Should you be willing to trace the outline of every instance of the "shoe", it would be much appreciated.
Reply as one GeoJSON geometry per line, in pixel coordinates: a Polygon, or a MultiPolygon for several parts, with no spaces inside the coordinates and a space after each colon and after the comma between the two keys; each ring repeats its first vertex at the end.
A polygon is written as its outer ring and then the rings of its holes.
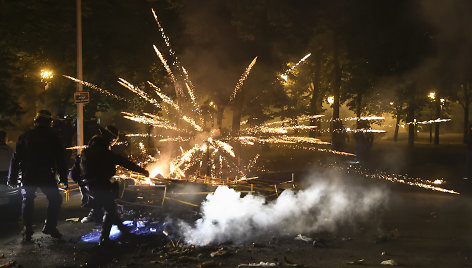
{"type": "Polygon", "coordinates": [[[92,222],[94,221],[92,217],[88,216],[85,217],[81,219],[81,223],[85,223],[92,222]]]}
{"type": "Polygon", "coordinates": [[[29,242],[33,239],[32,238],[33,231],[25,230],[22,235],[23,235],[23,241],[25,242],[29,242]]]}
{"type": "Polygon", "coordinates": [[[54,227],[55,228],[47,227],[45,226],[42,231],[45,234],[49,235],[54,238],[58,239],[62,238],[62,234],[58,231],[58,229],[54,227]]]}

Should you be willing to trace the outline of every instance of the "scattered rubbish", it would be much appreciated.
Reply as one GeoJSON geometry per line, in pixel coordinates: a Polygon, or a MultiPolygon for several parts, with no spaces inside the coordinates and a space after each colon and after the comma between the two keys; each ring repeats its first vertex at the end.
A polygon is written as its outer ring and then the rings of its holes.
{"type": "Polygon", "coordinates": [[[382,265],[386,265],[397,266],[398,264],[395,260],[391,259],[387,260],[385,260],[380,263],[382,265]]]}
{"type": "Polygon", "coordinates": [[[386,256],[388,254],[384,251],[382,251],[381,254],[381,256],[386,256]]]}
{"type": "Polygon", "coordinates": [[[365,260],[363,259],[357,259],[359,260],[355,260],[346,262],[346,264],[355,265],[361,265],[365,263],[365,260]]]}
{"type": "Polygon", "coordinates": [[[313,241],[313,239],[309,237],[305,236],[301,235],[303,234],[299,234],[293,239],[296,240],[300,240],[305,242],[309,242],[313,241]]]}
{"type": "Polygon", "coordinates": [[[65,222],[79,222],[80,218],[69,218],[65,220],[67,221],[65,222]]]}
{"type": "Polygon", "coordinates": [[[238,268],[257,267],[276,267],[279,265],[276,263],[265,262],[261,261],[262,262],[256,263],[240,264],[239,263],[238,268]]]}
{"type": "Polygon", "coordinates": [[[211,257],[213,258],[217,256],[224,256],[229,254],[229,252],[222,247],[223,248],[219,248],[218,250],[211,253],[210,254],[211,257]]]}
{"type": "Polygon", "coordinates": [[[432,211],[431,213],[430,211],[430,216],[435,219],[438,218],[438,212],[436,211],[432,211]]]}
{"type": "Polygon", "coordinates": [[[0,265],[0,268],[5,268],[10,267],[16,264],[16,262],[14,261],[10,261],[6,263],[0,265]]]}

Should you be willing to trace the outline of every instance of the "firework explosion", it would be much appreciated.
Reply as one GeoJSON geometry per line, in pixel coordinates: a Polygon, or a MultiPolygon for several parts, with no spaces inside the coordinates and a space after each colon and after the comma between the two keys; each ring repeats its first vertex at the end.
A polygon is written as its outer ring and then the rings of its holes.
{"type": "MultiPolygon", "coordinates": [[[[318,151],[345,156],[356,156],[352,154],[318,146],[332,144],[316,138],[293,135],[302,130],[307,131],[314,130],[316,126],[309,125],[310,120],[316,119],[321,122],[323,115],[304,115],[294,118],[270,122],[255,126],[247,126],[247,122],[242,122],[240,136],[236,137],[228,136],[222,137],[219,130],[206,128],[204,118],[199,107],[200,101],[186,69],[182,66],[171,46],[170,42],[157,18],[156,12],[152,11],[169,53],[173,57],[171,65],[154,44],[153,49],[173,82],[177,100],[173,99],[165,94],[159,87],[151,82],[146,81],[157,97],[153,97],[144,90],[121,78],[117,82],[147,102],[159,108],[164,104],[177,114],[178,121],[167,119],[161,116],[147,113],[138,114],[122,111],[124,118],[160,129],[173,134],[161,135],[156,135],[136,133],[126,135],[130,137],[157,138],[159,143],[166,143],[180,149],[168,154],[161,154],[155,157],[149,154],[143,144],[139,143],[139,148],[145,157],[141,164],[147,166],[151,171],[151,177],[145,178],[136,174],[122,172],[117,176],[132,178],[143,184],[154,184],[157,175],[171,179],[179,179],[191,177],[197,178],[202,177],[215,179],[231,175],[236,178],[233,182],[247,181],[248,174],[256,168],[259,155],[250,160],[247,165],[242,165],[233,147],[236,144],[244,146],[252,146],[258,144],[273,144],[285,146],[289,146],[294,149],[318,151]],[[186,91],[179,85],[185,85],[186,91]]],[[[436,185],[437,183],[424,182],[419,179],[413,181],[402,178],[394,177],[379,173],[375,176],[370,173],[365,177],[387,180],[450,193],[456,192],[444,189],[436,185]]],[[[229,102],[235,101],[257,60],[256,56],[242,74],[229,98],[229,102]]],[[[65,77],[82,84],[101,93],[119,100],[128,101],[128,100],[92,84],[69,76],[65,77]]],[[[357,118],[345,118],[344,121],[357,120],[383,120],[383,117],[372,116],[357,118]]],[[[348,132],[362,132],[383,133],[383,130],[375,130],[370,129],[342,130],[348,132]]],[[[312,54],[308,54],[283,74],[285,75],[307,59],[312,54]]],[[[218,183],[225,185],[224,181],[218,183]]]]}

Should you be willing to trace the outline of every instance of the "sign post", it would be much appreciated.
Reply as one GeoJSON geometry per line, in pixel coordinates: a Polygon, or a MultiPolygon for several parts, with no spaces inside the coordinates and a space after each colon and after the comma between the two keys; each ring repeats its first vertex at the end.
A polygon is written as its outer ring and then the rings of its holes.
{"type": "Polygon", "coordinates": [[[79,91],[74,93],[74,100],[75,104],[84,104],[89,103],[90,98],[89,96],[89,92],[85,91],[79,91]]]}
{"type": "MultiPolygon", "coordinates": [[[[81,0],[76,0],[77,32],[77,78],[82,81],[83,80],[82,63],[82,33],[81,4],[81,0]]],[[[83,130],[83,103],[77,103],[76,101],[77,105],[77,147],[78,145],[77,153],[80,154],[81,149],[84,143],[83,130]]],[[[77,83],[77,92],[81,92],[83,88],[81,83],[77,83]]],[[[74,98],[75,100],[75,95],[74,98]]]]}

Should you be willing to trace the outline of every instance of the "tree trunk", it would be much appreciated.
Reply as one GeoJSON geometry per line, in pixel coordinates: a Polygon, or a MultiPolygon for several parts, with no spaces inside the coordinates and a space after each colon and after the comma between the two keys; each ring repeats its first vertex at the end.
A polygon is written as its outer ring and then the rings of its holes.
{"type": "MultiPolygon", "coordinates": [[[[310,101],[310,115],[316,115],[320,114],[321,110],[321,104],[320,100],[321,100],[320,78],[320,74],[321,64],[320,59],[317,55],[313,58],[315,59],[315,64],[313,74],[312,86],[313,85],[312,97],[310,101]]],[[[320,133],[321,122],[319,118],[311,118],[310,121],[310,126],[316,126],[316,128],[310,131],[310,137],[317,137],[320,133]]]]}
{"type": "MultiPolygon", "coordinates": [[[[411,148],[412,147],[414,146],[415,134],[415,124],[416,126],[415,117],[415,103],[414,92],[411,92],[409,96],[408,109],[407,119],[409,132],[408,135],[408,144],[411,148]]],[[[414,87],[413,90],[411,91],[414,91],[414,87]]]]}
{"type": "Polygon", "coordinates": [[[235,137],[239,136],[240,127],[241,115],[242,113],[240,105],[236,104],[233,106],[233,110],[232,127],[232,135],[235,137]]]}
{"type": "Polygon", "coordinates": [[[399,124],[400,124],[401,119],[402,105],[400,104],[401,105],[397,105],[396,110],[396,123],[395,127],[394,138],[393,138],[395,142],[398,141],[399,124]]]}
{"type": "Polygon", "coordinates": [[[359,128],[359,123],[362,112],[362,94],[358,93],[356,97],[356,118],[357,116],[356,128],[359,128]]]}
{"type": "Polygon", "coordinates": [[[345,141],[345,137],[344,128],[342,123],[339,118],[340,100],[341,73],[341,69],[339,61],[338,48],[337,39],[335,36],[334,44],[333,59],[334,67],[333,96],[334,94],[333,112],[332,125],[333,123],[332,138],[332,145],[335,150],[342,150],[344,146],[345,141]]]}
{"type": "Polygon", "coordinates": [[[341,68],[339,62],[338,49],[337,44],[335,39],[334,50],[333,60],[334,66],[334,70],[333,93],[334,97],[333,110],[333,121],[339,120],[340,98],[341,75],[341,68]]]}
{"type": "MultiPolygon", "coordinates": [[[[439,97],[438,97],[436,101],[436,119],[439,119],[441,116],[441,103],[439,97]]],[[[435,125],[435,130],[434,143],[435,145],[439,144],[439,122],[436,122],[435,125]]]]}
{"type": "Polygon", "coordinates": [[[464,135],[463,140],[464,144],[467,144],[468,142],[468,138],[469,120],[469,102],[467,102],[464,106],[464,135]]]}
{"type": "Polygon", "coordinates": [[[220,132],[222,128],[223,115],[224,115],[225,106],[221,104],[219,106],[218,104],[217,117],[217,126],[219,130],[220,128],[220,132]]]}

